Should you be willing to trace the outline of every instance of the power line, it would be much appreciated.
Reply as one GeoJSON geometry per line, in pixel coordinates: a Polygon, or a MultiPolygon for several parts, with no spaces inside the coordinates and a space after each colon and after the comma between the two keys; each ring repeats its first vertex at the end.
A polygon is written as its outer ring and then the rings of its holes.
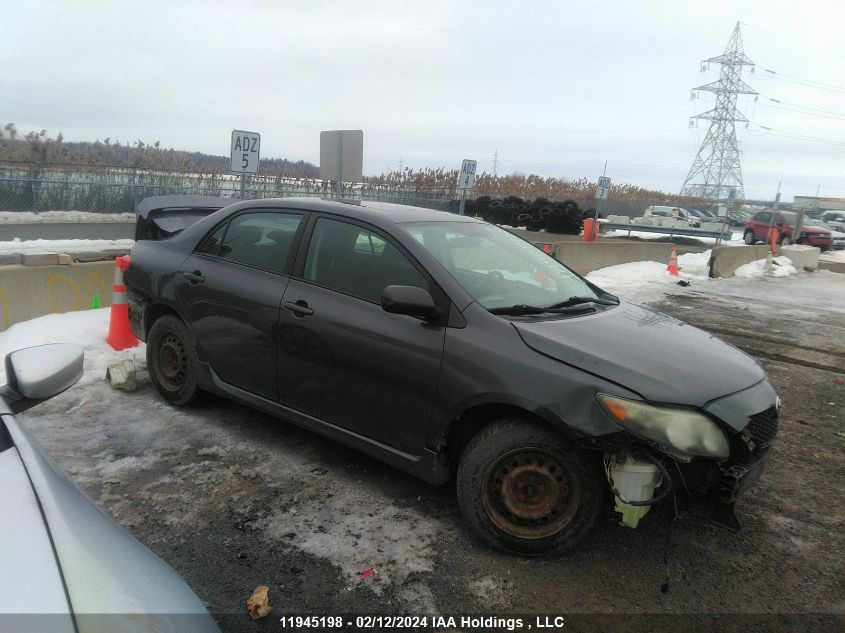
{"type": "Polygon", "coordinates": [[[845,141],[811,136],[803,134],[778,130],[773,128],[756,123],[750,122],[751,125],[764,130],[765,134],[757,134],[757,136],[762,136],[767,134],[811,142],[815,142],[819,143],[845,147],[845,141]]]}
{"type": "MultiPolygon", "coordinates": [[[[845,120],[845,115],[840,115],[832,113],[826,113],[809,111],[802,109],[798,109],[802,106],[794,107],[789,107],[786,105],[773,105],[766,103],[759,103],[757,104],[763,107],[778,110],[791,112],[824,118],[834,120],[845,120]]],[[[778,101],[770,98],[770,100],[778,104],[778,101]]]]}
{"type": "Polygon", "coordinates": [[[774,33],[765,29],[750,24],[746,22],[742,22],[742,24],[754,30],[778,39],[779,40],[789,40],[797,44],[802,47],[815,50],[838,57],[845,58],[845,49],[833,49],[821,47],[805,43],[787,35],[774,33]]]}
{"type": "Polygon", "coordinates": [[[770,78],[789,83],[823,90],[837,94],[841,94],[845,95],[845,86],[839,86],[811,80],[761,67],[763,71],[771,75],[770,78]]]}
{"type": "Polygon", "coordinates": [[[796,104],[760,94],[759,97],[781,105],[786,106],[805,109],[820,114],[827,114],[836,117],[845,117],[845,113],[841,113],[803,105],[801,104],[796,104]]]}

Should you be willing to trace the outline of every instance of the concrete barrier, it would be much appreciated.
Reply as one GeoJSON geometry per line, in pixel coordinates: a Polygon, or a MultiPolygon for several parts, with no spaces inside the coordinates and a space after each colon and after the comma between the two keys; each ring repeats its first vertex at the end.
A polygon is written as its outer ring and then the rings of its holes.
{"type": "MultiPolygon", "coordinates": [[[[752,246],[722,246],[714,247],[712,252],[710,272],[710,277],[732,277],[738,267],[749,263],[766,258],[769,249],[767,245],[760,244],[752,246]]],[[[820,250],[819,248],[800,245],[780,247],[780,254],[789,258],[797,269],[811,271],[818,268],[820,250]]]]}
{"type": "Polygon", "coordinates": [[[47,314],[89,309],[94,295],[99,293],[101,305],[105,307],[111,304],[111,287],[115,266],[113,261],[85,263],[72,263],[61,265],[14,265],[0,266],[0,330],[4,330],[13,324],[47,314]]]}
{"type": "MultiPolygon", "coordinates": [[[[554,245],[557,259],[582,275],[604,267],[627,263],[645,261],[668,262],[671,251],[672,244],[664,242],[628,241],[608,239],[590,243],[581,242],[579,236],[563,235],[549,233],[514,230],[512,232],[532,242],[550,243],[554,245]]],[[[706,249],[700,247],[697,252],[706,249]]]]}

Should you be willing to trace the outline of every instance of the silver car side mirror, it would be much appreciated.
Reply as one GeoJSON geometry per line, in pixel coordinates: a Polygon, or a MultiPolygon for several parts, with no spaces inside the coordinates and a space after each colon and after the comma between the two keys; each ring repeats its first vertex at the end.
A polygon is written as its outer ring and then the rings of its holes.
{"type": "Polygon", "coordinates": [[[16,395],[24,400],[33,401],[43,401],[58,395],[72,386],[82,377],[84,353],[82,348],[74,344],[60,343],[43,345],[20,349],[7,355],[5,359],[7,382],[6,391],[10,390],[16,395]]]}

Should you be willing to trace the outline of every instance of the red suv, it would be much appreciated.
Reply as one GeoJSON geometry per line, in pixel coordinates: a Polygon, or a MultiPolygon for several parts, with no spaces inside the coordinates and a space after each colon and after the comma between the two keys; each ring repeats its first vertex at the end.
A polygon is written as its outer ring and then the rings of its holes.
{"type": "Polygon", "coordinates": [[[744,240],[746,244],[752,245],[758,242],[767,242],[767,234],[770,226],[777,231],[777,243],[784,245],[796,243],[819,247],[823,251],[830,249],[833,243],[832,234],[827,230],[821,227],[802,224],[797,241],[793,237],[793,231],[797,217],[797,213],[786,211],[758,211],[745,223],[744,240]]]}

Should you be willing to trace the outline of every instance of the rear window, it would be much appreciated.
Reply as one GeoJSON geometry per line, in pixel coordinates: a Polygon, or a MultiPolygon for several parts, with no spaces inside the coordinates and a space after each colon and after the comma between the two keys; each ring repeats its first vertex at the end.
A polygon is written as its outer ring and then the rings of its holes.
{"type": "Polygon", "coordinates": [[[212,231],[200,244],[196,252],[218,257],[222,259],[279,273],[283,272],[295,236],[302,218],[301,214],[289,213],[260,212],[241,214],[212,231]]]}

